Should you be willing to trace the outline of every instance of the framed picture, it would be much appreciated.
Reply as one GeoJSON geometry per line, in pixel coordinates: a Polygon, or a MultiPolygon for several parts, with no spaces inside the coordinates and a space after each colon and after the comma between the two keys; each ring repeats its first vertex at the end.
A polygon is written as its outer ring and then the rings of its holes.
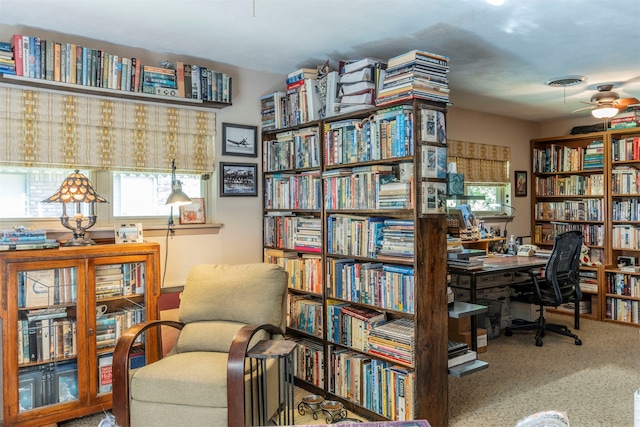
{"type": "Polygon", "coordinates": [[[220,169],[220,196],[257,196],[257,164],[245,163],[229,163],[221,162],[220,169]]]}
{"type": "Polygon", "coordinates": [[[180,217],[180,224],[204,224],[206,220],[204,198],[191,198],[192,203],[187,205],[183,205],[179,207],[180,217]]]}
{"type": "Polygon", "coordinates": [[[527,189],[528,185],[527,178],[527,171],[515,171],[515,197],[527,197],[527,189]]]}
{"type": "Polygon", "coordinates": [[[130,223],[128,224],[116,224],[115,229],[115,243],[130,243],[143,242],[143,230],[142,223],[130,223]]]}
{"type": "Polygon", "coordinates": [[[223,137],[222,154],[225,155],[243,156],[250,157],[257,157],[257,126],[250,126],[235,124],[223,123],[223,137]]]}

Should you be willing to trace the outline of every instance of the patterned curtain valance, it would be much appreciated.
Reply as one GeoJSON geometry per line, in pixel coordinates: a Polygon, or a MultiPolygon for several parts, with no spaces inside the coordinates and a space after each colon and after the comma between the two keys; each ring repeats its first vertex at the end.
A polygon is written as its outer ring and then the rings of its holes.
{"type": "Polygon", "coordinates": [[[447,163],[455,162],[457,167],[457,172],[464,174],[466,182],[505,183],[509,182],[510,147],[476,143],[463,141],[448,140],[447,163]]]}
{"type": "Polygon", "coordinates": [[[171,170],[171,161],[175,158],[179,172],[199,174],[211,172],[214,168],[216,121],[214,112],[148,103],[133,102],[104,98],[7,87],[0,87],[0,164],[33,167],[49,167],[152,172],[166,172],[171,170]]]}

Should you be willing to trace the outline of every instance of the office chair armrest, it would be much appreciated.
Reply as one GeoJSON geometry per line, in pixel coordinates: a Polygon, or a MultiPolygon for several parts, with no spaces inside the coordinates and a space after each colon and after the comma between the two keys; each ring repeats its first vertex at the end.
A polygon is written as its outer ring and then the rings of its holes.
{"type": "Polygon", "coordinates": [[[244,386],[245,359],[249,344],[253,336],[258,332],[263,330],[271,334],[284,335],[284,333],[279,327],[270,324],[254,325],[243,326],[235,335],[230,348],[229,353],[227,369],[227,389],[228,427],[245,427],[245,405],[244,398],[238,398],[245,395],[244,386]]]}
{"type": "Polygon", "coordinates": [[[129,427],[130,423],[129,412],[129,376],[130,352],[138,336],[148,329],[163,326],[169,326],[180,330],[184,327],[184,323],[170,320],[156,320],[139,323],[127,329],[118,340],[113,354],[112,371],[112,399],[113,403],[112,408],[112,412],[119,427],[129,427]]]}

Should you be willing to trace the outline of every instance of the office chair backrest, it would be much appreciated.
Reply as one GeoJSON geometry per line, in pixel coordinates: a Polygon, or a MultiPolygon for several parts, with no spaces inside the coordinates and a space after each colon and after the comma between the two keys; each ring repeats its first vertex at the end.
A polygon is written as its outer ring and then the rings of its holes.
{"type": "Polygon", "coordinates": [[[550,305],[558,306],[568,301],[569,297],[573,296],[575,291],[576,298],[579,300],[581,296],[578,273],[579,269],[579,259],[582,243],[582,233],[579,231],[570,231],[556,235],[553,248],[545,269],[545,283],[540,285],[540,299],[550,305]]]}

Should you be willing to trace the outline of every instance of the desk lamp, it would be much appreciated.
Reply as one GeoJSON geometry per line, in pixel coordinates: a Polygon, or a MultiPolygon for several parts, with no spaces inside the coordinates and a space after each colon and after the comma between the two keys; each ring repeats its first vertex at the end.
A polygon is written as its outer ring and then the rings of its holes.
{"type": "Polygon", "coordinates": [[[505,223],[504,231],[503,233],[503,237],[508,237],[507,227],[509,222],[511,222],[513,219],[515,211],[515,209],[513,206],[502,203],[491,203],[490,206],[493,207],[501,206],[504,207],[511,209],[511,211],[505,223]]]}
{"type": "Polygon", "coordinates": [[[93,245],[97,243],[85,236],[86,230],[95,224],[97,217],[95,213],[95,203],[108,203],[106,199],[97,194],[90,180],[76,169],[75,172],[68,175],[54,194],[41,202],[46,203],[62,203],[63,213],[60,219],[63,226],[72,231],[74,237],[66,242],[63,246],[76,246],[93,245]],[[75,221],[75,226],[71,225],[69,216],[67,214],[67,204],[75,203],[75,212],[71,221],[75,221]],[[82,212],[82,207],[81,203],[89,203],[89,214],[86,218],[82,212]],[[86,225],[82,225],[86,219],[86,225]]]}
{"type": "Polygon", "coordinates": [[[181,206],[191,204],[192,200],[182,191],[182,183],[176,178],[176,174],[175,159],[172,159],[172,177],[171,186],[172,190],[165,204],[170,206],[171,210],[168,222],[169,231],[173,237],[174,232],[173,209],[174,206],[181,206]]]}

